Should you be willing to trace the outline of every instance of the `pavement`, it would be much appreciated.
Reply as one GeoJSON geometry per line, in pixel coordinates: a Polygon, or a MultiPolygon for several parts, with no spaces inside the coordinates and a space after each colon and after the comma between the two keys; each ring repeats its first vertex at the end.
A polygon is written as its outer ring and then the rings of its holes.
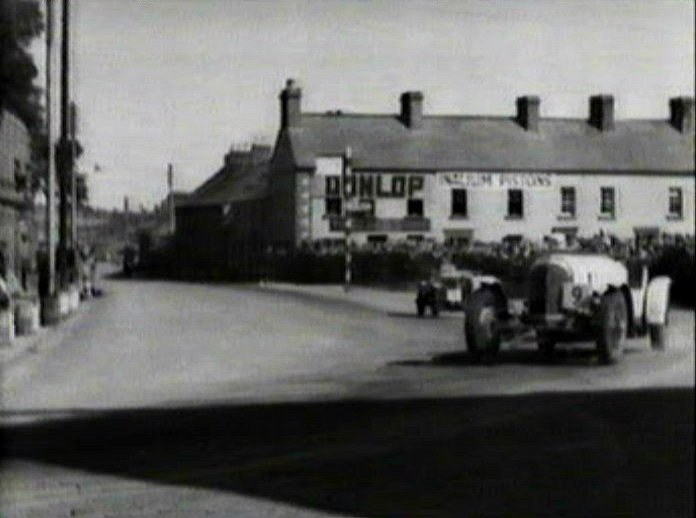
{"type": "Polygon", "coordinates": [[[85,310],[85,306],[90,301],[83,301],[77,311],[69,316],[64,320],[52,326],[41,326],[35,334],[16,336],[12,343],[5,343],[0,345],[0,367],[17,361],[29,354],[35,354],[41,351],[46,350],[59,345],[70,331],[83,317],[85,310]]]}

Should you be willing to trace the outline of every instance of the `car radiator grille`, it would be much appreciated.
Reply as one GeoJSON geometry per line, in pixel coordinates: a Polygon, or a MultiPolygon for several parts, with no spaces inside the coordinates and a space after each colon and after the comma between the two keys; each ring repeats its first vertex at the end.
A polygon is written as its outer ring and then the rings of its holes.
{"type": "Polygon", "coordinates": [[[553,264],[546,264],[535,267],[532,271],[529,278],[529,307],[530,313],[534,315],[551,314],[556,314],[560,312],[561,307],[562,289],[563,283],[572,280],[571,276],[561,267],[553,264]]]}

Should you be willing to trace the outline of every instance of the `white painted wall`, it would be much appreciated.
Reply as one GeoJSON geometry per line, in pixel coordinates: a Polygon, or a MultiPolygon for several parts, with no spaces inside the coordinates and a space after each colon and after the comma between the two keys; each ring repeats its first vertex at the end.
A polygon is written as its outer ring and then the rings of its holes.
{"type": "MultiPolygon", "coordinates": [[[[424,199],[425,217],[430,219],[431,231],[424,236],[443,241],[446,230],[474,229],[474,239],[484,241],[497,241],[510,234],[521,234],[532,240],[540,240],[551,232],[552,227],[578,227],[579,236],[590,236],[601,230],[625,238],[633,237],[635,227],[659,227],[662,232],[688,234],[693,234],[695,205],[694,178],[690,176],[655,174],[612,175],[608,174],[554,174],[551,188],[524,189],[524,217],[520,220],[507,219],[507,191],[491,189],[468,189],[468,218],[451,217],[451,189],[438,174],[424,174],[424,189],[417,195],[424,199]],[[602,186],[614,187],[616,192],[616,217],[610,221],[600,216],[600,190],[602,186]],[[564,219],[560,210],[562,186],[574,186],[576,190],[576,218],[564,219]],[[668,218],[669,187],[681,187],[683,194],[683,218],[676,220],[668,218]]],[[[324,193],[325,175],[340,175],[340,158],[318,159],[316,173],[297,173],[296,179],[298,239],[312,240],[342,237],[342,232],[331,232],[325,213],[324,193]]],[[[375,215],[379,218],[401,218],[407,215],[407,202],[406,197],[395,199],[377,198],[375,215]]],[[[419,232],[392,232],[388,238],[396,240],[419,232]]],[[[367,233],[355,233],[355,241],[359,243],[366,241],[367,233]]]]}

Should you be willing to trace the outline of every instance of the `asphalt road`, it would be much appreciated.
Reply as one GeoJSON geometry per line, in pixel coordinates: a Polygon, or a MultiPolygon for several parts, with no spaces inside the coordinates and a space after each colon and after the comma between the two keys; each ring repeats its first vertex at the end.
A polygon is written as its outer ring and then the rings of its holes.
{"type": "Polygon", "coordinates": [[[344,299],[329,290],[302,290],[139,281],[110,281],[106,296],[84,305],[57,342],[3,366],[1,427],[3,452],[0,477],[1,517],[288,516],[694,516],[694,313],[674,309],[668,350],[652,352],[645,339],[632,340],[621,365],[600,366],[588,344],[575,344],[550,363],[541,360],[530,340],[522,338],[506,345],[495,364],[475,365],[464,354],[461,317],[453,314],[437,320],[415,318],[411,296],[359,290],[344,299]]]}

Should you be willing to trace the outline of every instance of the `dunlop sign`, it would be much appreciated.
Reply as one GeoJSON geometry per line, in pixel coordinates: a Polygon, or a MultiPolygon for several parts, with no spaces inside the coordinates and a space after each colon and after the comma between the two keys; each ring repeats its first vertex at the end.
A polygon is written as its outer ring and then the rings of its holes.
{"type": "Polygon", "coordinates": [[[424,179],[423,175],[389,174],[373,174],[361,173],[351,175],[346,185],[342,185],[342,180],[340,176],[333,175],[323,177],[325,182],[324,191],[325,196],[332,196],[339,197],[343,195],[365,198],[401,198],[419,196],[424,187],[424,179]]]}
{"type": "Polygon", "coordinates": [[[456,188],[501,190],[506,189],[546,189],[554,186],[554,175],[550,173],[525,173],[503,172],[486,173],[468,172],[450,172],[439,174],[440,184],[446,186],[456,188]]]}

